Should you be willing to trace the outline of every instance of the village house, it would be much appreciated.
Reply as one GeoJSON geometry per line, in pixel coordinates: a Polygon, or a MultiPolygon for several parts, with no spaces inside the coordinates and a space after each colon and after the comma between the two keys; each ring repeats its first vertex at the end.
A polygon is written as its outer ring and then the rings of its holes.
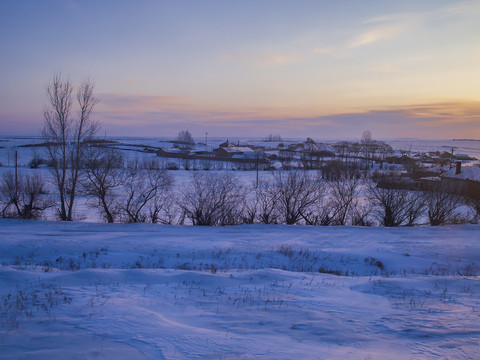
{"type": "Polygon", "coordinates": [[[235,147],[235,145],[229,142],[228,138],[227,141],[224,142],[219,145],[220,148],[222,148],[235,147]]]}
{"type": "Polygon", "coordinates": [[[457,154],[454,156],[455,160],[466,161],[472,160],[476,160],[475,158],[471,157],[467,154],[457,154]]]}
{"type": "Polygon", "coordinates": [[[236,158],[240,157],[245,158],[254,159],[256,155],[256,152],[251,149],[250,147],[234,146],[227,146],[223,147],[220,147],[216,149],[213,150],[214,154],[218,157],[229,158],[236,158]]]}
{"type": "Polygon", "coordinates": [[[160,157],[173,158],[181,158],[187,155],[189,151],[184,150],[177,148],[170,148],[166,149],[164,148],[160,148],[156,153],[156,155],[160,157]]]}
{"type": "Polygon", "coordinates": [[[468,166],[462,167],[461,162],[457,162],[455,167],[451,169],[440,175],[442,186],[446,188],[452,189],[454,191],[475,199],[480,199],[480,167],[474,166],[468,166]]]}

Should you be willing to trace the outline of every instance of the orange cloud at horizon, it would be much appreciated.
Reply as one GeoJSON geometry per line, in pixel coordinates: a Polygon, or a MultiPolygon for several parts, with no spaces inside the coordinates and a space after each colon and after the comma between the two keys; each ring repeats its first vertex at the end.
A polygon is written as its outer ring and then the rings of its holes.
{"type": "Polygon", "coordinates": [[[326,129],[333,136],[336,131],[340,133],[354,128],[360,131],[360,125],[365,129],[377,130],[382,137],[408,136],[443,137],[480,137],[480,101],[466,100],[455,100],[442,102],[424,103],[401,106],[392,106],[364,108],[346,108],[335,111],[331,108],[323,112],[317,108],[305,109],[294,107],[227,107],[220,105],[204,105],[196,104],[187,97],[177,96],[164,96],[103,94],[98,110],[98,114],[106,124],[128,126],[154,126],[159,124],[173,128],[183,123],[200,128],[215,128],[226,132],[233,127],[247,128],[261,123],[283,131],[309,134],[312,129],[326,129]]]}

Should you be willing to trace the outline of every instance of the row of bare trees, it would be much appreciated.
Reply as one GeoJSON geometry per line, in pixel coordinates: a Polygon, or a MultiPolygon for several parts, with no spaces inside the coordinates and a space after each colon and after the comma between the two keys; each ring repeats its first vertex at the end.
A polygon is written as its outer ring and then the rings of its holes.
{"type": "Polygon", "coordinates": [[[92,208],[98,209],[105,221],[112,223],[118,221],[133,223],[138,222],[151,222],[156,223],[160,221],[160,214],[167,211],[167,204],[173,181],[172,177],[165,169],[160,169],[156,163],[147,161],[140,162],[136,161],[124,164],[124,160],[118,150],[109,148],[89,147],[87,153],[87,158],[82,169],[82,175],[80,179],[81,188],[80,192],[89,197],[87,204],[92,208]]]}
{"type": "Polygon", "coordinates": [[[365,131],[360,141],[341,141],[332,145],[335,151],[319,150],[311,145],[315,143],[311,138],[307,139],[305,148],[300,152],[295,151],[294,149],[281,151],[279,157],[283,169],[300,168],[306,170],[322,170],[325,178],[330,179],[334,177],[344,176],[350,178],[361,176],[361,170],[363,170],[363,176],[367,176],[368,169],[372,168],[375,162],[380,164],[380,168],[383,168],[385,163],[394,152],[391,146],[383,141],[373,139],[370,131],[365,131]]]}
{"type": "Polygon", "coordinates": [[[433,191],[410,191],[408,182],[392,175],[386,175],[378,181],[362,180],[358,178],[323,181],[318,175],[303,171],[276,171],[260,181],[258,186],[249,188],[244,186],[230,174],[195,174],[187,196],[179,200],[180,206],[195,225],[230,225],[242,223],[329,225],[350,225],[364,226],[378,224],[389,227],[429,224],[433,226],[468,221],[466,215],[458,211],[461,206],[470,205],[474,211],[478,221],[478,202],[466,199],[454,191],[443,186],[433,191]]]}
{"type": "Polygon", "coordinates": [[[191,183],[177,200],[179,208],[193,225],[230,225],[242,223],[330,225],[345,225],[349,224],[363,226],[378,223],[384,226],[411,226],[424,223],[435,225],[466,221],[458,211],[459,207],[465,204],[465,199],[450,189],[442,188],[431,191],[413,191],[408,189],[408,183],[396,177],[390,175],[383,178],[379,187],[376,182],[357,179],[338,179],[334,181],[322,181],[318,175],[302,171],[277,171],[262,179],[257,186],[247,187],[236,179],[231,173],[195,173],[191,183]]]}
{"type": "Polygon", "coordinates": [[[378,181],[378,185],[374,186],[370,185],[369,192],[374,201],[382,210],[382,217],[379,218],[381,225],[388,226],[413,226],[423,217],[427,218],[429,224],[433,226],[459,222],[467,222],[468,219],[465,214],[458,212],[459,208],[464,205],[470,206],[474,211],[474,219],[471,221],[477,221],[480,213],[472,204],[471,200],[462,196],[458,190],[450,185],[440,184],[436,188],[429,191],[410,191],[411,183],[395,176],[383,175],[378,181]]]}
{"type": "Polygon", "coordinates": [[[369,130],[363,132],[362,136],[359,142],[351,141],[340,141],[333,145],[336,151],[336,156],[348,166],[360,167],[356,160],[360,160],[365,168],[369,168],[373,165],[374,161],[380,162],[380,167],[383,167],[383,164],[389,156],[393,155],[393,150],[391,146],[383,141],[373,139],[372,134],[369,130]]]}
{"type": "MultiPolygon", "coordinates": [[[[378,224],[389,227],[423,224],[438,225],[467,221],[458,210],[462,205],[469,205],[478,219],[480,207],[477,200],[467,199],[444,187],[430,191],[411,190],[408,182],[392,175],[386,175],[373,181],[359,178],[324,181],[318,173],[302,171],[274,171],[262,177],[256,185],[248,185],[239,180],[235,172],[192,172],[190,181],[175,188],[171,172],[161,169],[156,162],[125,162],[118,150],[89,146],[87,150],[88,158],[80,167],[77,193],[87,198],[86,205],[98,211],[106,222],[147,222],[169,224],[184,224],[218,226],[246,223],[328,225],[351,225],[364,226],[378,224]]],[[[29,175],[6,173],[0,181],[0,203],[2,207],[2,216],[28,219],[40,218],[43,211],[54,206],[55,202],[47,192],[45,181],[37,174],[29,175]]],[[[57,208],[62,208],[57,199],[57,208]]]]}

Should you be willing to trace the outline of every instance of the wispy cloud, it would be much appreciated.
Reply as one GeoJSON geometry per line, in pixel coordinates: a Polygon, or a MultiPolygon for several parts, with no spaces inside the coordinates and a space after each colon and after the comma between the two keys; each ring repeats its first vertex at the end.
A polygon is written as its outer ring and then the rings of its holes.
{"type": "Polygon", "coordinates": [[[473,0],[468,1],[462,1],[455,4],[452,4],[442,8],[439,11],[440,14],[447,16],[457,16],[478,17],[480,14],[480,2],[473,0]]]}
{"type": "Polygon", "coordinates": [[[108,94],[103,93],[98,95],[101,101],[98,107],[103,111],[157,111],[174,108],[186,108],[190,107],[187,98],[182,96],[162,95],[137,95],[115,94],[110,93],[108,94]]]}
{"type": "Polygon", "coordinates": [[[452,102],[412,105],[373,109],[362,111],[336,114],[311,118],[320,122],[330,120],[330,125],[326,124],[308,127],[311,134],[317,131],[333,136],[340,134],[344,137],[359,135],[364,129],[371,129],[377,137],[451,138],[455,137],[474,138],[480,138],[480,130],[478,130],[478,122],[480,118],[480,101],[461,101],[452,102]]]}
{"type": "Polygon", "coordinates": [[[354,49],[378,43],[384,41],[393,39],[401,35],[410,29],[413,25],[412,21],[401,16],[393,16],[387,15],[384,17],[380,17],[373,19],[369,19],[358,25],[356,29],[352,30],[351,36],[339,44],[331,46],[319,46],[312,49],[312,53],[327,55],[332,57],[343,58],[348,57],[354,49]]]}
{"type": "Polygon", "coordinates": [[[405,111],[407,111],[411,117],[418,118],[433,118],[437,120],[438,124],[443,123],[453,123],[457,124],[462,123],[477,123],[480,119],[480,101],[457,101],[455,102],[446,102],[430,104],[425,104],[406,107],[405,111]]]}
{"type": "Polygon", "coordinates": [[[370,29],[355,36],[353,40],[346,46],[349,48],[356,48],[361,46],[368,45],[372,44],[376,42],[392,38],[403,32],[406,28],[405,24],[391,24],[393,25],[382,26],[370,29]]]}

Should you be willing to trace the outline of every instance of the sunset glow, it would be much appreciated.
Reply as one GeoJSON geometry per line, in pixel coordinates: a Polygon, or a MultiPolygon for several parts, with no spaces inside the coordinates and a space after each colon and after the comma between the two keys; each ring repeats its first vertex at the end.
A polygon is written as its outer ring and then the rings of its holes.
{"type": "Polygon", "coordinates": [[[327,138],[359,137],[364,129],[370,129],[376,137],[480,138],[480,1],[296,1],[100,1],[22,0],[0,2],[0,44],[2,51],[0,71],[0,123],[3,134],[37,134],[41,127],[46,84],[55,72],[60,71],[78,84],[86,75],[94,78],[97,96],[101,99],[96,114],[104,130],[113,135],[170,136],[188,128],[195,137],[207,132],[213,136],[263,136],[272,132],[287,136],[327,138]]]}

